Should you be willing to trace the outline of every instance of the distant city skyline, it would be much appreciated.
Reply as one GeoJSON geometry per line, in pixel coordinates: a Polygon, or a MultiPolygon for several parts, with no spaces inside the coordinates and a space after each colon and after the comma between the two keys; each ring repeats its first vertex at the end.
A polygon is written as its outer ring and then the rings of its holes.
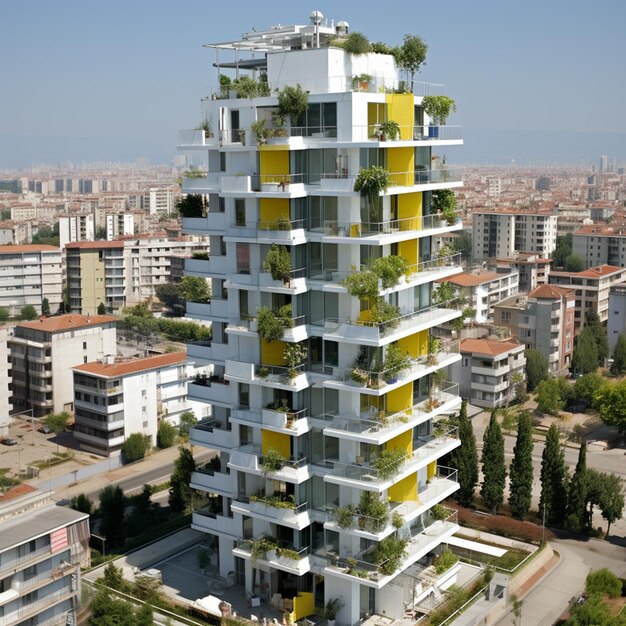
{"type": "MultiPolygon", "coordinates": [[[[248,30],[290,23],[307,23],[310,10],[319,9],[330,20],[348,20],[351,31],[361,31],[372,41],[400,44],[404,33],[418,34],[429,44],[429,54],[418,80],[447,83],[444,92],[457,100],[458,110],[447,123],[464,126],[463,162],[597,165],[603,154],[620,166],[626,159],[626,119],[621,112],[626,95],[626,81],[621,64],[626,52],[626,40],[621,32],[626,5],[616,0],[601,2],[592,8],[580,0],[505,4],[488,0],[474,4],[451,0],[442,9],[434,6],[429,19],[418,18],[420,8],[399,0],[388,0],[385,15],[406,15],[404,22],[386,21],[375,3],[349,0],[338,5],[327,0],[304,3],[277,1],[270,4],[247,1],[221,5],[217,15],[213,3],[191,0],[181,4],[157,0],[109,1],[101,12],[86,11],[84,3],[72,0],[52,4],[43,0],[24,0],[3,6],[4,23],[10,24],[0,42],[0,51],[6,61],[0,121],[0,169],[63,161],[131,161],[143,157],[154,163],[171,163],[176,153],[177,129],[192,128],[200,122],[200,100],[217,82],[214,51],[201,48],[203,43],[235,39],[241,35],[242,14],[248,30]]],[[[447,157],[454,163],[458,152],[452,149],[447,157]]]]}

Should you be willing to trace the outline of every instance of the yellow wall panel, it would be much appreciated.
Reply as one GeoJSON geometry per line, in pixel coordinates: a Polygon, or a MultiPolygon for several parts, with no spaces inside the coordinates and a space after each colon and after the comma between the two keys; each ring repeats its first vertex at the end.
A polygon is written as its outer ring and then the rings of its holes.
{"type": "Polygon", "coordinates": [[[434,462],[429,463],[427,467],[427,480],[430,480],[435,476],[436,472],[436,461],[432,461],[434,462]]]}
{"type": "Polygon", "coordinates": [[[401,502],[413,500],[417,500],[418,496],[417,483],[417,474],[415,473],[408,476],[392,486],[388,490],[388,495],[390,500],[394,502],[401,502]]]}
{"type": "Polygon", "coordinates": [[[402,411],[408,409],[412,406],[413,394],[413,383],[411,382],[389,392],[387,396],[387,411],[394,412],[402,411]]]}
{"type": "Polygon", "coordinates": [[[401,450],[407,454],[411,454],[412,450],[412,440],[413,438],[412,433],[412,429],[397,436],[390,440],[384,445],[387,450],[401,450]]]}
{"type": "Polygon", "coordinates": [[[422,226],[421,222],[423,202],[423,196],[421,191],[407,194],[398,194],[398,218],[400,221],[400,231],[413,230],[420,230],[422,226]]]}
{"type": "Polygon", "coordinates": [[[420,333],[416,333],[403,338],[398,340],[398,346],[403,353],[407,353],[411,358],[417,358],[420,354],[420,333]]]}
{"type": "Polygon", "coordinates": [[[293,598],[293,611],[291,615],[293,619],[293,623],[301,619],[315,614],[314,595],[312,592],[299,592],[297,596],[293,598]]]}
{"type": "MultiPolygon", "coordinates": [[[[281,182],[280,176],[285,176],[289,175],[289,153],[288,146],[269,146],[273,148],[277,147],[281,150],[261,150],[259,155],[261,182],[270,182],[268,176],[277,175],[276,182],[281,182]]],[[[268,146],[262,146],[265,148],[268,146]]]]}
{"type": "Polygon", "coordinates": [[[272,448],[278,451],[284,458],[291,458],[291,437],[288,435],[283,433],[279,433],[267,430],[261,430],[262,442],[262,454],[266,454],[272,448]]]}
{"type": "Polygon", "coordinates": [[[415,154],[413,148],[396,147],[387,149],[387,160],[388,170],[391,175],[391,184],[394,186],[413,186],[415,179],[414,170],[415,154]]]}
{"type": "Polygon", "coordinates": [[[419,239],[413,239],[412,240],[402,241],[398,243],[398,255],[404,258],[408,261],[409,266],[415,266],[410,269],[410,273],[414,273],[417,268],[415,267],[418,263],[419,255],[419,239]]]}
{"type": "Polygon", "coordinates": [[[385,120],[385,111],[386,105],[381,103],[368,102],[368,137],[371,137],[375,134],[377,125],[385,120]]]}
{"type": "Polygon", "coordinates": [[[289,199],[285,198],[260,198],[259,221],[264,222],[274,223],[281,217],[285,217],[289,220],[290,212],[289,199]]]}
{"type": "Polygon", "coordinates": [[[392,120],[397,122],[400,126],[400,139],[405,140],[413,140],[414,112],[414,98],[413,94],[386,94],[387,110],[387,120],[392,120]]]}
{"type": "Polygon", "coordinates": [[[284,352],[285,342],[281,341],[276,341],[268,342],[264,339],[261,339],[261,363],[265,365],[271,365],[284,366],[284,352]]]}

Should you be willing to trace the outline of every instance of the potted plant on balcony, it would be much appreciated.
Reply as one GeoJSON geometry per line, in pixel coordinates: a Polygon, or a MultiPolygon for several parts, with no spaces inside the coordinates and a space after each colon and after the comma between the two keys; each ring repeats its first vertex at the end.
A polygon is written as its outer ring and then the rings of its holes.
{"type": "Polygon", "coordinates": [[[367,168],[361,168],[356,178],[354,185],[354,191],[360,192],[361,196],[368,200],[370,206],[374,206],[376,199],[381,193],[386,191],[391,184],[391,178],[389,173],[383,166],[372,166],[367,168]]]}
{"type": "Polygon", "coordinates": [[[452,225],[456,222],[458,215],[458,210],[456,196],[451,189],[440,189],[432,192],[431,197],[431,204],[432,210],[440,216],[440,219],[448,225],[452,225]]]}
{"type": "Polygon", "coordinates": [[[387,348],[383,365],[383,370],[388,384],[392,384],[396,382],[399,374],[407,369],[411,366],[411,360],[407,353],[401,350],[397,343],[392,343],[387,348]]]}
{"type": "Polygon", "coordinates": [[[372,79],[371,75],[364,73],[356,75],[352,76],[352,87],[353,91],[367,92],[369,88],[369,84],[372,79]]]}
{"type": "Polygon", "coordinates": [[[308,107],[308,92],[302,89],[301,85],[297,83],[296,87],[286,86],[278,92],[278,117],[284,119],[289,116],[291,126],[294,126],[299,118],[305,113],[308,107]]]}
{"type": "Polygon", "coordinates": [[[344,605],[341,599],[337,598],[333,598],[328,601],[324,607],[323,616],[327,622],[328,626],[335,626],[336,617],[338,612],[344,605]]]}
{"type": "Polygon", "coordinates": [[[394,142],[400,135],[400,127],[397,122],[392,120],[388,120],[380,124],[379,128],[381,141],[389,140],[394,142]]]}
{"type": "Polygon", "coordinates": [[[437,365],[438,361],[437,353],[438,353],[441,347],[441,340],[438,338],[429,335],[428,340],[428,348],[427,365],[432,366],[437,365]]]}
{"type": "Polygon", "coordinates": [[[269,448],[267,452],[263,455],[261,465],[263,473],[266,474],[280,471],[284,466],[287,460],[279,451],[274,448],[269,448]]]}
{"type": "Polygon", "coordinates": [[[439,133],[439,126],[445,125],[448,117],[451,112],[456,112],[457,109],[455,100],[447,96],[439,95],[431,95],[423,97],[422,104],[425,113],[429,116],[430,120],[433,125],[429,129],[429,138],[437,138],[439,133]]]}
{"type": "Polygon", "coordinates": [[[390,479],[397,474],[400,468],[406,459],[406,452],[399,449],[384,449],[373,463],[372,465],[378,472],[378,477],[382,482],[390,479]]]}
{"type": "Polygon", "coordinates": [[[269,130],[266,126],[266,119],[262,119],[256,121],[251,124],[251,131],[258,145],[263,145],[267,143],[267,139],[269,135],[269,130]]]}
{"type": "Polygon", "coordinates": [[[307,350],[305,342],[298,343],[287,343],[284,348],[283,355],[285,364],[288,369],[287,375],[290,380],[295,379],[301,372],[297,369],[307,357],[307,350]]]}

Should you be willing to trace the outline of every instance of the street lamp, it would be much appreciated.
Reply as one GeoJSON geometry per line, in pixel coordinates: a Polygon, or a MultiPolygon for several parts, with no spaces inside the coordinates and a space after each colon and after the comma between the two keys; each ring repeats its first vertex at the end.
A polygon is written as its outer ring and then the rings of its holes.
{"type": "Polygon", "coordinates": [[[31,445],[35,446],[34,437],[34,419],[35,421],[34,413],[34,409],[30,409],[26,410],[16,413],[12,413],[10,417],[16,417],[22,415],[30,415],[31,425],[31,445]]]}
{"type": "Polygon", "coordinates": [[[105,559],[106,555],[105,551],[105,547],[106,537],[91,532],[91,536],[102,541],[102,550],[103,560],[105,559]]]}

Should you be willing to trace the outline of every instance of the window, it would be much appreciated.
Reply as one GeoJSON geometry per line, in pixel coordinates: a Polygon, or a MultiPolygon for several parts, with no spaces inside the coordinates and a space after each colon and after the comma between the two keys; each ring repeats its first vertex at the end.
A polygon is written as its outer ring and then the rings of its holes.
{"type": "Polygon", "coordinates": [[[249,400],[250,388],[249,384],[243,383],[239,383],[239,403],[241,407],[248,408],[250,405],[249,400]]]}
{"type": "Polygon", "coordinates": [[[245,226],[246,224],[245,204],[245,200],[241,198],[235,198],[235,222],[236,226],[245,226]]]}
{"type": "Polygon", "coordinates": [[[86,350],[87,348],[87,342],[83,342],[83,350],[86,350]]]}

